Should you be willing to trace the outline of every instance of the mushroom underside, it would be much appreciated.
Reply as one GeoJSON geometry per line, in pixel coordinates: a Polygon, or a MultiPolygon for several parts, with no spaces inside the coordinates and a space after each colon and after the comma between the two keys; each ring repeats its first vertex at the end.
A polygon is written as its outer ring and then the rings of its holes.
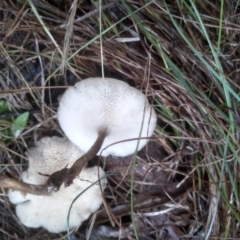
{"type": "Polygon", "coordinates": [[[109,156],[107,155],[122,156],[126,156],[132,154],[137,151],[142,149],[146,144],[153,133],[156,125],[156,114],[148,101],[147,97],[141,92],[122,81],[110,78],[90,78],[79,82],[74,86],[67,89],[61,99],[58,110],[58,119],[61,127],[68,138],[77,146],[86,153],[74,162],[72,167],[53,173],[48,180],[48,184],[52,186],[56,191],[64,183],[65,186],[72,184],[73,180],[81,171],[88,161],[89,161],[96,155],[109,156]]]}

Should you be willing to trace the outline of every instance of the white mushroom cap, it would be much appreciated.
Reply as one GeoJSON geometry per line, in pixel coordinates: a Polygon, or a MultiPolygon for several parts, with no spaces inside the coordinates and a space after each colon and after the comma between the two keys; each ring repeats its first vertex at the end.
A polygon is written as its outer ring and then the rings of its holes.
{"type": "MultiPolygon", "coordinates": [[[[107,135],[104,141],[101,149],[98,154],[106,147],[113,143],[139,137],[140,132],[142,127],[141,137],[148,137],[152,135],[156,125],[156,115],[144,94],[122,81],[109,78],[91,78],[78,82],[75,86],[67,88],[60,101],[60,105],[58,109],[58,119],[61,127],[69,139],[84,152],[88,151],[97,138],[99,130],[107,128],[107,135]]],[[[114,155],[115,156],[126,156],[135,152],[137,144],[137,140],[133,141],[127,141],[116,144],[109,147],[102,152],[102,156],[114,155]]],[[[139,150],[146,145],[147,139],[140,139],[138,149],[139,150]]]]}
{"type": "MultiPolygon", "coordinates": [[[[75,197],[82,192],[86,190],[74,203],[70,214],[69,227],[70,229],[77,228],[81,225],[81,223],[89,217],[91,213],[95,212],[100,206],[102,202],[100,186],[96,184],[92,186],[87,190],[86,189],[94,182],[98,180],[98,177],[104,177],[104,173],[102,169],[94,166],[93,168],[83,169],[80,174],[80,179],[78,178],[74,179],[73,184],[66,188],[62,185],[58,192],[52,192],[47,196],[40,196],[29,194],[23,194],[22,192],[18,191],[9,190],[8,195],[11,202],[17,204],[16,209],[16,213],[20,220],[25,226],[34,228],[43,227],[49,231],[55,233],[61,232],[67,230],[67,217],[70,206],[75,197]]],[[[55,137],[51,138],[44,138],[39,141],[36,148],[32,148],[26,153],[29,158],[29,167],[26,171],[22,173],[22,178],[24,182],[35,184],[45,184],[48,178],[38,174],[38,172],[50,174],[65,167],[68,162],[70,167],[78,157],[79,158],[83,153],[75,146],[67,140],[55,137]]],[[[106,186],[107,180],[105,178],[100,180],[103,190],[106,186]]]]}
{"type": "Polygon", "coordinates": [[[25,153],[27,157],[29,162],[29,166],[27,170],[23,172],[21,176],[23,181],[30,184],[42,185],[42,184],[46,183],[47,177],[43,176],[37,173],[51,174],[56,171],[60,170],[68,165],[69,168],[74,162],[77,159],[83,155],[83,152],[79,149],[67,139],[53,136],[55,137],[45,137],[40,140],[36,143],[36,147],[32,148],[25,153]]]}

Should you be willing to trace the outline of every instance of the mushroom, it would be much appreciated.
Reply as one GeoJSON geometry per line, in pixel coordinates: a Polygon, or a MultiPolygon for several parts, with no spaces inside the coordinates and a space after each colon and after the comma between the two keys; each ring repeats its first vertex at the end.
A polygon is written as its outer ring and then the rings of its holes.
{"type": "Polygon", "coordinates": [[[104,156],[110,155],[123,157],[131,154],[143,148],[146,144],[150,136],[152,135],[156,125],[156,115],[147,98],[142,92],[122,81],[110,78],[89,78],[74,84],[76,85],[68,88],[63,95],[60,101],[57,115],[61,127],[68,139],[86,153],[75,162],[71,168],[61,173],[61,179],[57,178],[58,182],[55,181],[56,177],[54,173],[49,179],[48,183],[54,186],[56,189],[60,187],[61,183],[65,183],[65,186],[69,186],[87,162],[97,154],[104,156]]]}
{"type": "MultiPolygon", "coordinates": [[[[14,190],[8,190],[8,196],[11,202],[17,205],[16,208],[16,213],[20,220],[25,226],[34,228],[43,227],[50,232],[57,233],[67,230],[67,220],[68,212],[73,201],[80,193],[82,193],[73,204],[70,214],[69,223],[69,229],[78,228],[84,220],[85,220],[94,212],[99,208],[102,202],[100,183],[103,189],[105,189],[107,181],[104,177],[104,171],[101,168],[95,167],[83,169],[77,179],[75,178],[72,185],[66,188],[63,185],[58,192],[51,192],[47,195],[41,196],[14,190]]],[[[29,168],[21,174],[22,181],[29,184],[46,184],[47,178],[42,174],[38,174],[39,171],[46,174],[50,174],[63,168],[68,164],[71,166],[75,160],[81,156],[82,152],[68,140],[64,138],[54,137],[50,138],[46,136],[36,143],[36,147],[30,149],[26,154],[29,161],[29,168]]]]}

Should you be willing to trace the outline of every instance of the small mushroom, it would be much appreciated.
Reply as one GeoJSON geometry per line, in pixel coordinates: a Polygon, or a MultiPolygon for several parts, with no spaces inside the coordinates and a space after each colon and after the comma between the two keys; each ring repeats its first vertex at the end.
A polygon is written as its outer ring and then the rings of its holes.
{"type": "MultiPolygon", "coordinates": [[[[104,177],[104,171],[100,168],[95,167],[82,170],[78,178],[74,179],[73,184],[67,188],[61,186],[58,192],[51,192],[47,195],[40,196],[13,190],[8,190],[8,195],[11,202],[17,205],[16,208],[16,213],[20,220],[25,226],[34,228],[43,227],[50,232],[57,233],[67,230],[67,218],[68,212],[73,201],[80,193],[82,193],[73,204],[70,214],[69,225],[70,229],[78,228],[84,220],[85,220],[94,212],[99,208],[102,202],[101,191],[99,184],[100,182],[103,190],[105,189],[107,181],[104,177]],[[92,183],[97,182],[96,185],[92,183]],[[99,182],[96,181],[100,178],[99,182]]],[[[32,148],[26,153],[29,161],[29,168],[21,174],[21,177],[24,182],[30,184],[46,184],[47,178],[44,174],[48,175],[63,168],[68,164],[71,166],[75,160],[81,156],[82,152],[68,140],[66,139],[55,137],[50,138],[46,137],[37,142],[36,147],[32,148]],[[43,174],[38,174],[38,172],[45,173],[43,174]]]]}
{"type": "MultiPolygon", "coordinates": [[[[61,99],[58,110],[58,119],[61,127],[68,138],[72,142],[82,150],[85,154],[74,163],[72,167],[63,174],[61,180],[66,186],[70,185],[75,177],[79,174],[81,170],[88,161],[97,154],[104,156],[110,155],[123,157],[131,154],[143,148],[148,141],[148,138],[152,135],[156,125],[156,115],[154,110],[149,103],[147,97],[141,92],[122,81],[110,78],[90,78],[79,82],[66,90],[61,99]]],[[[54,183],[54,174],[48,180],[54,185],[59,185],[54,183]]]]}

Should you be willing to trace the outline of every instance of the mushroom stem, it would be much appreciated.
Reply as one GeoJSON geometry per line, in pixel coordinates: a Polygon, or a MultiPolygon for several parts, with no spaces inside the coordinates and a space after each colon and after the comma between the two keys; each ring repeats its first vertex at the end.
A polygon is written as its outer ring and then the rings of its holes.
{"type": "Polygon", "coordinates": [[[71,178],[69,184],[66,181],[65,184],[66,186],[70,185],[72,183],[73,179],[77,177],[80,173],[84,166],[94,157],[95,157],[101,148],[105,138],[107,134],[107,130],[103,130],[98,133],[98,136],[96,140],[90,149],[83,155],[78,159],[77,159],[69,170],[69,176],[72,177],[72,181],[71,178]]]}
{"type": "Polygon", "coordinates": [[[48,193],[47,188],[47,184],[41,185],[36,185],[28,184],[6,176],[2,175],[0,175],[0,187],[8,189],[11,189],[20,191],[36,195],[47,195],[48,193]]]}
{"type": "Polygon", "coordinates": [[[98,153],[101,148],[105,138],[107,134],[107,130],[105,129],[99,131],[98,136],[96,140],[92,146],[87,152],[74,162],[74,163],[71,168],[65,168],[50,175],[50,176],[47,182],[49,189],[51,188],[55,191],[58,191],[63,182],[64,183],[66,187],[72,184],[74,179],[78,176],[85,165],[98,153]]]}

